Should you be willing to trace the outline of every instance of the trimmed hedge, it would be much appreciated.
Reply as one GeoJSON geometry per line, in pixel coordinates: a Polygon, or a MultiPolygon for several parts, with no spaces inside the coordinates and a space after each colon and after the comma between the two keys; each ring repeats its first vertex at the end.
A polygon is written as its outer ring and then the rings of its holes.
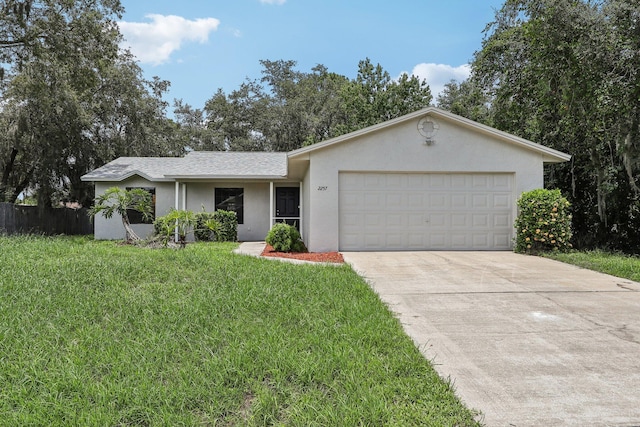
{"type": "Polygon", "coordinates": [[[237,241],[237,231],[238,225],[236,212],[223,210],[218,210],[213,213],[213,219],[218,225],[218,229],[215,233],[216,237],[216,241],[224,241],[233,242],[237,241]]]}
{"type": "Polygon", "coordinates": [[[196,241],[212,241],[216,240],[216,236],[215,231],[208,225],[211,225],[211,221],[215,221],[214,217],[214,213],[202,211],[195,214],[195,221],[194,236],[196,241]]]}
{"type": "Polygon", "coordinates": [[[516,231],[516,238],[514,251],[520,253],[535,253],[547,251],[558,251],[569,250],[572,246],[570,240],[572,236],[571,223],[570,204],[567,199],[563,197],[558,189],[554,190],[539,189],[523,193],[518,201],[519,213],[515,223],[516,231]]]}
{"type": "Polygon", "coordinates": [[[300,234],[296,228],[285,223],[276,223],[268,233],[265,240],[267,244],[271,245],[277,252],[303,252],[306,250],[301,238],[300,234]]]}

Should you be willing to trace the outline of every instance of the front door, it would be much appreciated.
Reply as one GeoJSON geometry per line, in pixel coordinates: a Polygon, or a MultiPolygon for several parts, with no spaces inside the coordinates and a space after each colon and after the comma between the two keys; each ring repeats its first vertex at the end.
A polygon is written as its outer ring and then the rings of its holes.
{"type": "Polygon", "coordinates": [[[275,206],[276,210],[275,214],[277,222],[282,222],[299,227],[300,219],[300,192],[298,187],[276,187],[276,201],[275,206]]]}

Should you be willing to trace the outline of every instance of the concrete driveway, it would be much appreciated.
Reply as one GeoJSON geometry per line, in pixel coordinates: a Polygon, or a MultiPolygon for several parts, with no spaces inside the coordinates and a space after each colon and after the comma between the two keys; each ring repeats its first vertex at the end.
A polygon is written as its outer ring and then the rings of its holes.
{"type": "Polygon", "coordinates": [[[482,421],[488,426],[640,426],[640,284],[541,258],[505,252],[386,252],[382,253],[343,253],[345,260],[366,279],[397,316],[407,332],[443,378],[451,378],[458,395],[467,406],[482,411],[482,421]]]}

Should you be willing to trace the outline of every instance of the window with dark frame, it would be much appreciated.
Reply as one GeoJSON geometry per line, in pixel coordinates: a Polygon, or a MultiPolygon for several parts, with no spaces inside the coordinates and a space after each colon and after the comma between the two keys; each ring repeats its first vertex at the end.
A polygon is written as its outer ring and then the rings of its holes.
{"type": "Polygon", "coordinates": [[[236,212],[238,224],[243,224],[243,198],[244,188],[215,188],[215,210],[223,210],[236,212]]]}
{"type": "Polygon", "coordinates": [[[129,191],[135,189],[141,189],[148,192],[151,196],[152,200],[151,211],[151,215],[149,219],[145,220],[141,212],[133,209],[128,209],[127,212],[128,217],[131,224],[152,224],[155,219],[156,203],[156,191],[155,187],[127,187],[126,190],[129,191]]]}

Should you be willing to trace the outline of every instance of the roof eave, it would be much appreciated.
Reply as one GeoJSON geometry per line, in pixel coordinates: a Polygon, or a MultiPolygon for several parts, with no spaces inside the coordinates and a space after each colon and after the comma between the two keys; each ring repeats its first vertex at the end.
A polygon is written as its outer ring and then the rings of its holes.
{"type": "Polygon", "coordinates": [[[280,180],[287,179],[287,175],[166,175],[165,177],[171,180],[280,180]]]}
{"type": "Polygon", "coordinates": [[[138,170],[134,170],[122,175],[115,177],[93,177],[89,174],[81,176],[81,181],[90,182],[120,182],[125,180],[135,175],[152,182],[164,182],[172,180],[165,177],[161,178],[156,177],[152,177],[138,170]]]}

